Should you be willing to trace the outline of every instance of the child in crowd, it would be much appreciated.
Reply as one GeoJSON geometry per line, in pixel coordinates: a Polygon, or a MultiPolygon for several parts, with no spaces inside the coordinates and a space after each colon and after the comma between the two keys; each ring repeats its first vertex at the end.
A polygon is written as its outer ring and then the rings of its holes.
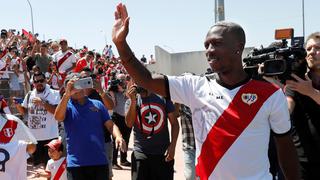
{"type": "Polygon", "coordinates": [[[62,78],[60,74],[58,73],[56,64],[51,62],[49,65],[49,69],[47,73],[46,72],[46,77],[48,81],[48,83],[52,89],[59,90],[62,85],[62,78]]]}
{"type": "Polygon", "coordinates": [[[49,141],[51,142],[45,145],[48,146],[48,154],[51,159],[48,162],[46,168],[44,172],[38,172],[38,176],[40,177],[44,177],[49,178],[52,180],[57,180],[55,179],[63,180],[67,180],[66,165],[66,159],[67,158],[63,157],[63,145],[61,140],[59,139],[55,139],[51,141],[49,141]]]}
{"type": "Polygon", "coordinates": [[[22,95],[22,91],[19,81],[19,77],[21,73],[19,70],[19,64],[15,64],[12,66],[12,70],[14,72],[9,74],[9,79],[10,95],[12,97],[21,97],[22,95]]]}

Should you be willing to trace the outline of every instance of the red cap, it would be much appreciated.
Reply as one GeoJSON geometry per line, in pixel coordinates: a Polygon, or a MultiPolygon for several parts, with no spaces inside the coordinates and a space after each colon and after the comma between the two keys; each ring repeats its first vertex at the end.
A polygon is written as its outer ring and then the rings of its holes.
{"type": "Polygon", "coordinates": [[[61,140],[57,139],[55,139],[51,141],[47,144],[44,146],[48,146],[50,148],[54,150],[58,150],[60,147],[62,143],[61,140]]]}

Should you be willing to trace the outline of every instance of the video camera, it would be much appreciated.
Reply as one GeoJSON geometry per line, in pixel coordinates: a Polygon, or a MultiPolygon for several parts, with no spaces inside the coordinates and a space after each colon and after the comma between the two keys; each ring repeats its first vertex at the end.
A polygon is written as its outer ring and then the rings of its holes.
{"type": "Polygon", "coordinates": [[[287,29],[277,29],[275,32],[275,39],[278,40],[282,40],[282,41],[267,48],[254,49],[249,53],[247,57],[243,59],[245,71],[253,77],[270,76],[275,76],[279,78],[283,82],[290,78],[291,73],[296,73],[299,77],[305,70],[306,66],[304,65],[305,61],[306,52],[303,46],[304,42],[304,37],[293,37],[294,31],[291,27],[287,29]],[[291,39],[291,46],[288,46],[288,42],[287,39],[291,39]]]}

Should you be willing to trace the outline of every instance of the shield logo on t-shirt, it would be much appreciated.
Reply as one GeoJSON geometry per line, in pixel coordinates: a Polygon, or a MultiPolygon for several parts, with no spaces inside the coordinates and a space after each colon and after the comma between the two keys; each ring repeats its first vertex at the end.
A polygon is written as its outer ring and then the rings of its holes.
{"type": "Polygon", "coordinates": [[[165,117],[163,108],[158,104],[154,103],[150,103],[141,107],[141,113],[142,123],[139,122],[137,123],[140,129],[141,129],[140,124],[142,125],[142,131],[147,134],[149,134],[153,131],[155,134],[159,132],[163,128],[165,123],[164,119],[165,117]]]}
{"type": "Polygon", "coordinates": [[[13,129],[11,128],[6,128],[3,130],[4,136],[5,136],[9,138],[13,136],[14,134],[13,129]]]}

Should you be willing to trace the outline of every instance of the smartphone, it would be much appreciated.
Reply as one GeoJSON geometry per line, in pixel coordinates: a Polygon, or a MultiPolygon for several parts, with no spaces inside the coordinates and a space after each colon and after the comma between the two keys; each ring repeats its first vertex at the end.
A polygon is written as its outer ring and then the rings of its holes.
{"type": "Polygon", "coordinates": [[[93,81],[91,77],[86,77],[88,78],[84,78],[80,79],[74,83],[74,88],[78,89],[82,89],[93,88],[93,81]]]}

